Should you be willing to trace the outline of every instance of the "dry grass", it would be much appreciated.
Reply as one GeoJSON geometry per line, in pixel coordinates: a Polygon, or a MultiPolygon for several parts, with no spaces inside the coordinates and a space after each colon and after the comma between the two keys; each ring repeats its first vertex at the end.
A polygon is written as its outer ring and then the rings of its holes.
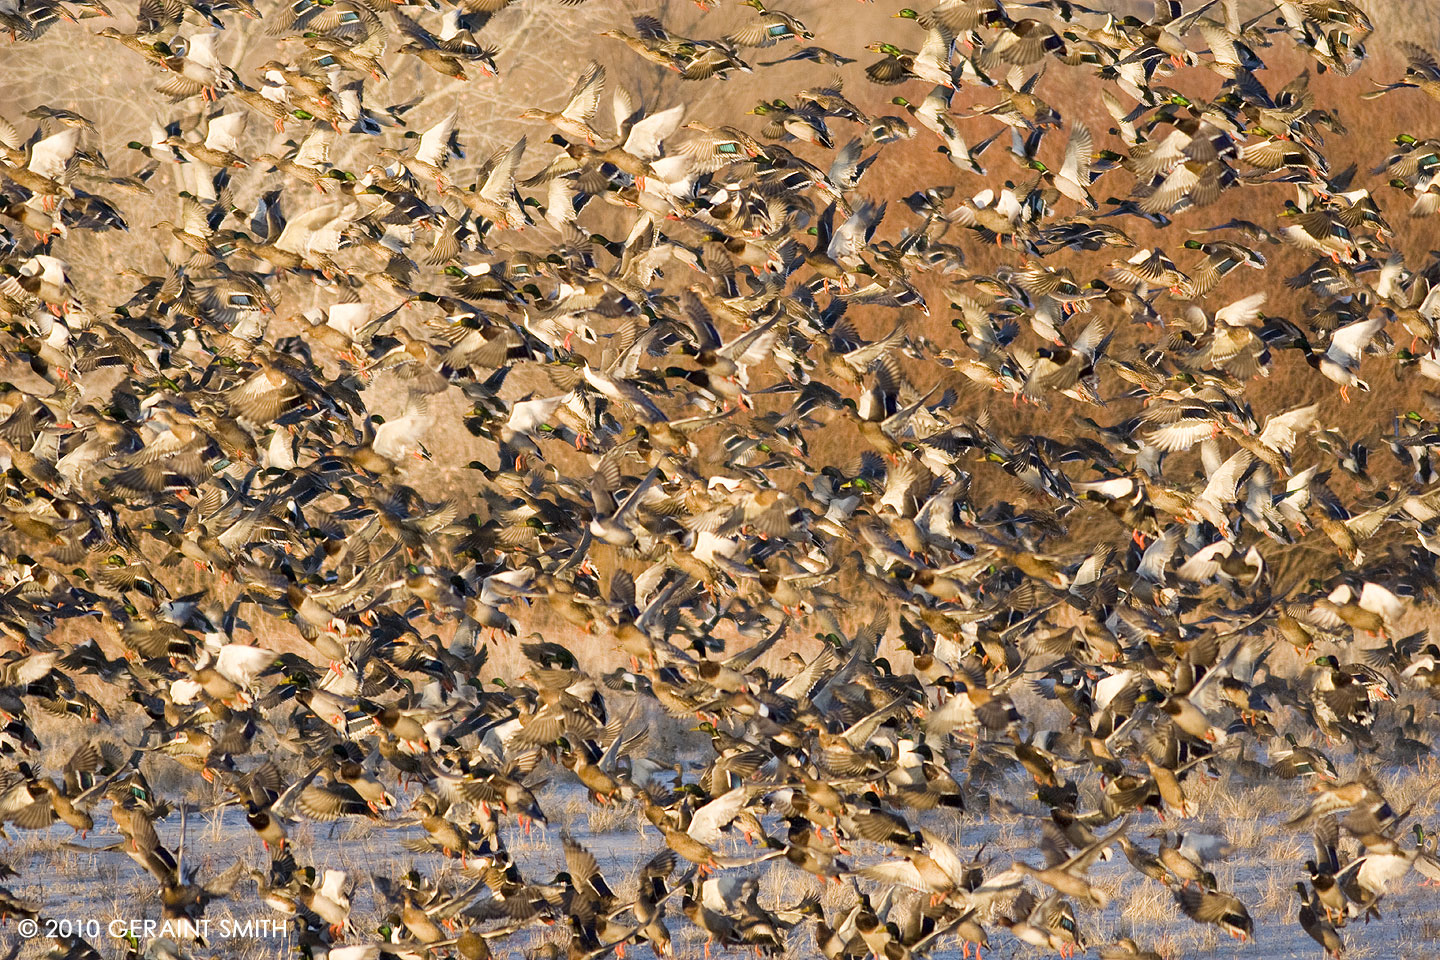
{"type": "Polygon", "coordinates": [[[636,821],[636,812],[619,805],[605,806],[590,805],[586,813],[588,831],[593,834],[602,834],[634,825],[636,821]]]}
{"type": "Polygon", "coordinates": [[[1418,811],[1434,810],[1440,795],[1440,766],[1433,757],[1399,769],[1382,772],[1381,779],[1386,789],[1386,795],[1398,809],[1412,808],[1418,811]]]}
{"type": "Polygon", "coordinates": [[[1252,917],[1258,920],[1265,918],[1277,920],[1287,915],[1294,907],[1297,898],[1293,890],[1293,880],[1287,875],[1275,870],[1266,870],[1257,898],[1249,906],[1252,917]]]}
{"type": "Polygon", "coordinates": [[[1298,837],[1281,835],[1277,836],[1272,832],[1266,832],[1271,839],[1268,845],[1258,845],[1263,851],[1263,858],[1272,863],[1301,863],[1312,855],[1309,849],[1298,837]]]}
{"type": "Polygon", "coordinates": [[[1225,834],[1232,844],[1242,849],[1250,849],[1256,846],[1266,831],[1266,824],[1252,814],[1248,816],[1238,815],[1225,818],[1225,834]]]}
{"type": "Polygon", "coordinates": [[[1120,914],[1120,919],[1134,927],[1167,927],[1184,919],[1169,889],[1157,883],[1146,883],[1137,887],[1124,899],[1120,914]]]}

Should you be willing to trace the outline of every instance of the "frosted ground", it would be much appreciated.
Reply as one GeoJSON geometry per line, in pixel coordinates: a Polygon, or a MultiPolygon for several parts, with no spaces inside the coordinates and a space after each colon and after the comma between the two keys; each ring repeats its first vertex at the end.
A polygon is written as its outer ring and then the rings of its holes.
{"type": "MultiPolygon", "coordinates": [[[[1180,913],[1167,889],[1136,874],[1116,847],[1113,860],[1097,864],[1091,874],[1113,898],[1105,912],[1076,909],[1092,957],[1097,946],[1127,935],[1170,958],[1205,957],[1262,960],[1322,957],[1322,952],[1297,924],[1293,882],[1304,877],[1303,863],[1313,855],[1310,832],[1281,825],[1309,796],[1302,782],[1248,783],[1233,775],[1219,780],[1186,782],[1205,814],[1186,823],[1163,822],[1150,813],[1132,817],[1129,837],[1154,851],[1159,831],[1178,828],[1223,833],[1237,848],[1235,855],[1214,867],[1219,884],[1245,901],[1255,921],[1256,941],[1244,945],[1230,940],[1215,927],[1194,925],[1180,913]]],[[[43,834],[13,833],[0,856],[22,873],[7,886],[20,899],[44,903],[45,917],[100,920],[159,918],[159,905],[153,880],[120,851],[95,850],[118,840],[102,804],[95,831],[82,840],[60,824],[43,834]]],[[[664,845],[659,833],[633,808],[595,808],[562,770],[538,794],[551,823],[527,836],[509,820],[502,833],[527,879],[545,882],[563,867],[557,833],[566,829],[598,857],[607,879],[621,896],[633,893],[636,867],[664,845]]],[[[397,876],[411,868],[456,887],[469,883],[456,860],[408,852],[400,842],[419,827],[340,822],[298,824],[289,829],[302,863],[308,854],[317,870],[338,869],[351,872],[354,933],[347,943],[371,941],[385,911],[369,878],[371,871],[397,876]]],[[[1440,892],[1412,872],[1382,903],[1383,920],[1343,928],[1348,957],[1423,960],[1440,957],[1440,892]]],[[[911,826],[925,825],[952,840],[961,856],[994,857],[987,875],[1007,868],[1011,856],[1038,864],[1039,819],[1048,811],[1033,798],[1014,807],[997,800],[986,813],[945,811],[910,816],[911,826]]],[[[186,859],[204,878],[218,874],[238,858],[263,869],[267,856],[237,807],[186,817],[186,859]]],[[[747,871],[759,877],[763,906],[793,905],[811,891],[820,891],[829,918],[854,900],[848,884],[826,885],[785,865],[762,864],[747,871]]],[[[1432,760],[1418,768],[1381,774],[1397,810],[1410,806],[1428,827],[1434,819],[1440,774],[1432,760]]],[[[187,945],[187,956],[259,960],[287,955],[285,940],[233,938],[203,948],[187,945]]],[[[278,916],[256,898],[254,884],[243,880],[232,897],[209,907],[212,931],[225,919],[244,921],[278,916]]],[[[669,903],[677,958],[700,958],[704,937],[681,916],[678,896],[669,903]]],[[[562,944],[565,931],[536,926],[500,945],[496,955],[516,958],[549,937],[562,944]]],[[[1045,955],[987,922],[992,947],[984,956],[1006,958],[1045,955]]],[[[992,797],[1025,798],[1029,781],[1014,776],[985,786],[992,797]]],[[[818,956],[808,925],[791,932],[790,955],[818,956]]],[[[883,848],[859,841],[847,861],[856,868],[882,859],[883,848]]],[[[156,825],[172,850],[180,840],[180,816],[156,825]]],[[[21,960],[44,956],[54,943],[39,937],[23,945],[21,960]]],[[[942,960],[960,956],[960,944],[952,938],[930,954],[942,960]]],[[[123,945],[103,936],[95,944],[105,957],[120,956],[123,945]]],[[[398,792],[400,804],[391,817],[401,820],[418,787],[398,792]]],[[[17,935],[14,921],[0,929],[0,942],[10,946],[17,935]]],[[[970,790],[971,808],[985,804],[983,790],[970,790]]],[[[747,849],[738,836],[729,846],[738,854],[747,849]]],[[[1093,808],[1095,798],[1083,798],[1081,809],[1093,808]]],[[[1338,761],[1342,778],[1354,767],[1338,761]]],[[[631,955],[649,956],[646,946],[631,955]]]]}

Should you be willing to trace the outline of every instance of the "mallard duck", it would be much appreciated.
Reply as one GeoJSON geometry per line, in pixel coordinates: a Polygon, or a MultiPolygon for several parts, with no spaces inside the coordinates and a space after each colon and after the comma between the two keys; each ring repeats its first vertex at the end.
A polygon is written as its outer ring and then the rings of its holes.
{"type": "Polygon", "coordinates": [[[544,120],[559,129],[562,135],[572,140],[583,140],[593,147],[599,137],[591,126],[606,79],[605,69],[597,62],[592,61],[578,77],[567,98],[565,106],[559,112],[550,112],[537,108],[528,108],[519,115],[520,120],[544,120]]]}
{"type": "Polygon", "coordinates": [[[1200,886],[1185,886],[1175,891],[1175,897],[1184,913],[1198,923],[1212,923],[1218,926],[1233,938],[1246,942],[1253,938],[1253,922],[1244,904],[1235,896],[1221,891],[1200,886]]]}
{"type": "Polygon", "coordinates": [[[953,86],[950,52],[954,39],[953,33],[942,24],[937,23],[928,29],[924,44],[918,52],[906,50],[889,43],[877,42],[867,45],[866,49],[882,55],[882,59],[866,68],[866,74],[873,82],[881,84],[895,84],[911,78],[917,78],[933,84],[953,86]]]}
{"type": "Polygon", "coordinates": [[[42,198],[45,209],[54,210],[56,196],[71,197],[73,193],[68,184],[79,145],[79,130],[73,126],[32,143],[23,162],[0,164],[0,174],[42,198]]]}
{"type": "Polygon", "coordinates": [[[740,2],[755,9],[756,17],[728,36],[729,42],[746,47],[768,47],[785,40],[811,40],[814,36],[798,18],[782,10],[767,7],[762,0],[740,0],[740,2]]]}
{"type": "Polygon", "coordinates": [[[1023,209],[1013,189],[1013,185],[1008,183],[998,192],[988,187],[954,209],[948,216],[955,222],[975,230],[983,240],[1001,246],[1008,238],[1016,247],[1029,242],[1032,231],[1023,219],[1023,209]]]}
{"type": "Polygon", "coordinates": [[[988,138],[972,148],[968,146],[948,109],[954,92],[953,87],[938,84],[919,106],[900,96],[894,97],[891,102],[902,107],[923,126],[935,133],[942,141],[939,149],[958,167],[983,175],[985,171],[978,162],[979,157],[995,138],[988,138]]]}
{"type": "Polygon", "coordinates": [[[1085,901],[1102,910],[1108,901],[1107,895],[1101,889],[1085,880],[1083,875],[1107,847],[1121,837],[1128,826],[1128,821],[1123,819],[1117,829],[1089,844],[1067,858],[1061,859],[1062,851],[1052,846],[1047,849],[1047,857],[1053,862],[1045,868],[1036,868],[1021,862],[1014,864],[1014,869],[1055,889],[1059,894],[1085,901]]]}
{"type": "Polygon", "coordinates": [[[1294,889],[1301,899],[1297,919],[1301,927],[1321,946],[1327,956],[1338,958],[1343,954],[1344,944],[1332,923],[1319,917],[1315,910],[1304,883],[1297,882],[1294,889]]]}
{"type": "Polygon", "coordinates": [[[992,106],[981,108],[974,116],[991,116],[1008,126],[1032,135],[1049,127],[1060,127],[1062,118],[1058,111],[1032,92],[1037,74],[1018,88],[1013,88],[1007,82],[999,85],[1002,98],[992,106]]]}
{"type": "Polygon", "coordinates": [[[998,0],[943,0],[939,4],[922,14],[911,8],[903,8],[892,15],[896,18],[909,19],[927,28],[936,23],[941,24],[958,37],[984,26],[1005,25],[1010,21],[998,0]]]}
{"type": "Polygon", "coordinates": [[[906,850],[903,859],[862,868],[859,872],[870,879],[906,886],[932,895],[932,903],[942,900],[954,891],[964,889],[968,872],[967,866],[944,840],[932,833],[922,830],[921,835],[930,854],[906,850]]]}
{"type": "Polygon", "coordinates": [[[862,124],[868,123],[868,117],[843,94],[843,79],[838,75],[829,82],[802,90],[795,96],[799,103],[812,105],[827,115],[862,124]]]}
{"type": "Polygon", "coordinates": [[[1328,208],[1305,209],[1288,199],[1281,215],[1290,222],[1284,224],[1278,233],[1281,239],[1304,250],[1331,258],[1334,262],[1348,264],[1356,262],[1359,251],[1350,229],[1328,208]]]}
{"type": "MultiPolygon", "coordinates": [[[[1028,18],[1004,23],[992,42],[986,46],[982,63],[988,71],[992,63],[997,67],[1004,64],[1026,68],[1049,55],[1064,57],[1067,51],[1065,41],[1049,23],[1028,18]]],[[[936,17],[936,12],[930,14],[932,19],[936,17]]]]}
{"type": "Polygon", "coordinates": [[[321,876],[321,882],[318,888],[309,883],[301,885],[299,901],[328,925],[332,936],[337,937],[343,936],[350,926],[351,901],[346,890],[348,875],[345,871],[326,869],[321,876]]]}
{"type": "Polygon", "coordinates": [[[1075,949],[1084,949],[1085,941],[1081,935],[1071,906],[1056,893],[1038,902],[1028,890],[1024,890],[1015,901],[1010,915],[997,917],[997,921],[1019,939],[1034,946],[1057,951],[1066,957],[1075,949]]]}
{"type": "Polygon", "coordinates": [[[599,36],[620,40],[645,59],[664,67],[675,68],[675,58],[670,37],[658,19],[647,16],[633,18],[632,23],[637,33],[632,35],[611,28],[601,32],[599,36]]]}
{"type": "Polygon", "coordinates": [[[715,41],[690,41],[679,46],[672,66],[685,80],[702,80],[714,77],[725,78],[725,74],[732,70],[750,73],[752,69],[731,46],[715,41]]]}
{"type": "Polygon", "coordinates": [[[1440,64],[1437,64],[1434,54],[1415,43],[1402,40],[1396,44],[1406,59],[1406,70],[1401,80],[1388,83],[1375,82],[1379,89],[1361,95],[1362,99],[1375,99],[1397,89],[1411,88],[1418,89],[1433,99],[1440,99],[1440,64]]]}
{"type": "MultiPolygon", "coordinates": [[[[397,47],[397,52],[413,56],[428,67],[441,75],[464,81],[470,79],[464,68],[467,63],[475,63],[485,75],[493,77],[499,75],[493,58],[496,51],[478,46],[463,36],[456,36],[446,39],[436,37],[414,20],[396,10],[391,10],[393,20],[406,42],[397,47]]],[[[376,31],[372,36],[384,38],[384,31],[376,31]]],[[[369,68],[369,61],[364,61],[361,68],[369,68]]]]}
{"type": "Polygon", "coordinates": [[[530,221],[515,192],[515,173],[526,147],[526,137],[521,137],[515,144],[497,151],[478,169],[474,185],[468,190],[451,187],[442,188],[442,193],[458,200],[478,216],[491,220],[500,229],[523,229],[530,221]]]}
{"type": "Polygon", "coordinates": [[[762,101],[750,113],[768,118],[768,124],[761,134],[768,139],[797,139],[829,149],[834,145],[823,114],[817,110],[803,106],[794,109],[784,100],[762,101]]]}
{"type": "Polygon", "coordinates": [[[1340,668],[1338,659],[1332,655],[1315,659],[1315,665],[1320,668],[1316,675],[1311,694],[1314,719],[1319,730],[1329,739],[1345,738],[1347,731],[1362,733],[1374,723],[1374,715],[1367,689],[1350,673],[1340,668]]]}
{"type": "Polygon", "coordinates": [[[798,61],[809,61],[828,66],[842,66],[856,61],[853,59],[823,48],[814,46],[805,46],[785,57],[771,61],[759,61],[758,66],[773,66],[783,63],[798,61]]]}
{"type": "Polygon", "coordinates": [[[693,119],[682,126],[694,133],[680,148],[699,171],[710,172],[718,170],[728,164],[747,159],[765,156],[765,150],[760,143],[741,131],[728,127],[714,128],[693,119]]]}

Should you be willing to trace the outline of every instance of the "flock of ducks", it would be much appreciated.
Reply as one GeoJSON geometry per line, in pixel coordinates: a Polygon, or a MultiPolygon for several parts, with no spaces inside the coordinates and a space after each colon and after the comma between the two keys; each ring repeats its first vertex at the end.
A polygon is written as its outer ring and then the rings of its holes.
{"type": "MultiPolygon", "coordinates": [[[[556,925],[536,955],[591,960],[641,944],[668,958],[676,925],[694,925],[711,947],[776,955],[806,935],[826,960],[904,960],[958,944],[963,957],[1008,941],[1119,960],[1161,955],[1133,938],[1095,944],[1087,913],[1160,884],[1188,919],[1251,938],[1250,908],[1215,878],[1234,845],[1195,826],[1205,777],[1274,786],[1301,806],[1282,829],[1314,833],[1314,858],[1284,871],[1300,928],[1334,958],[1412,874],[1440,880],[1427,798],[1392,806],[1382,777],[1411,777],[1431,755],[1440,648],[1418,624],[1436,592],[1440,259],[1400,238],[1440,210],[1440,141],[1385,125],[1390,105],[1434,111],[1440,70],[1431,51],[1401,43],[1406,68],[1357,75],[1373,26],[1352,0],[1281,0],[1244,19],[1236,2],[1158,3],[1146,21],[1063,1],[953,0],[896,13],[891,34],[848,57],[823,46],[840,4],[811,5],[810,22],[762,3],[723,31],[713,10],[681,32],[642,14],[592,44],[669,99],[643,103],[594,60],[567,91],[526,93],[525,134],[468,167],[459,110],[427,127],[374,92],[410,58],[439,78],[503,84],[507,52],[485,41],[510,0],[392,5],[355,0],[145,0],[122,12],[99,0],[3,0],[9,40],[55,43],[103,18],[117,69],[146,73],[180,112],[123,157],[102,152],[105,119],[46,104],[0,119],[0,461],[4,461],[0,817],[8,830],[119,834],[105,850],[154,878],[164,919],[193,919],[252,885],[309,958],[488,957],[556,925]],[[370,865],[382,924],[356,921],[352,885],[296,823],[343,819],[403,829],[409,866],[370,865]],[[644,817],[634,893],[542,809],[542,782],[644,817]],[[269,864],[202,875],[194,852],[163,843],[155,825],[192,815],[205,788],[238,809],[269,864]],[[959,851],[934,810],[1020,816],[1038,850],[959,851]],[[66,250],[142,224],[173,252],[158,275],[66,250]],[[62,763],[31,728],[38,711],[102,726],[62,763]],[[764,907],[752,866],[765,862],[833,895],[764,907]],[[699,727],[706,762],[687,767],[650,727],[661,711],[699,727]],[[486,452],[438,488],[439,437],[464,429],[486,452]],[[510,849],[521,832],[557,846],[553,878],[526,874],[510,849]],[[773,79],[758,104],[721,97],[714,84],[760,70],[773,79]],[[220,55],[237,27],[274,57],[239,70],[220,55]],[[1133,869],[1102,885],[1089,870],[1118,849],[1133,869]],[[487,657],[517,647],[524,672],[502,683],[487,657]],[[688,92],[705,90],[726,124],[690,116],[688,92]],[[1369,115],[1325,106],[1334,89],[1358,91],[1369,115]],[[1343,170],[1324,153],[1337,143],[1365,155],[1343,170]],[[1321,408],[1366,411],[1331,425],[1321,408]]],[[[125,944],[128,956],[174,958],[224,946],[174,936],[125,944]]],[[[0,914],[43,918],[64,908],[0,888],[0,914]]],[[[104,945],[61,936],[47,956],[89,959],[104,945]]]]}

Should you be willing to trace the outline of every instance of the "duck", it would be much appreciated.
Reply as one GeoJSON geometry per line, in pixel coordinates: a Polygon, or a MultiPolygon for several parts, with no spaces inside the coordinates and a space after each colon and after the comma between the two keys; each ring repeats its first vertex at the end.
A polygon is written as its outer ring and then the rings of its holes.
{"type": "Polygon", "coordinates": [[[739,0],[745,5],[752,7],[756,12],[756,16],[739,29],[728,35],[728,42],[745,47],[768,47],[786,40],[812,40],[814,35],[803,22],[793,15],[777,8],[767,7],[763,0],[739,0]]]}
{"type": "Polygon", "coordinates": [[[1356,674],[1360,669],[1358,665],[1348,670],[1342,669],[1338,659],[1332,654],[1315,659],[1315,665],[1320,668],[1316,676],[1312,696],[1317,724],[1328,737],[1343,733],[1346,729],[1361,731],[1368,729],[1374,720],[1370,688],[1356,674]]]}
{"type": "Polygon", "coordinates": [[[1386,321],[1383,315],[1348,324],[1334,332],[1324,353],[1317,353],[1303,336],[1297,338],[1309,364],[1328,379],[1340,385],[1342,399],[1349,403],[1349,388],[1353,387],[1363,392],[1369,392],[1369,385],[1358,376],[1362,355],[1367,346],[1384,327],[1386,321]]]}
{"type": "Polygon", "coordinates": [[[1008,239],[1017,247],[1029,242],[1031,231],[1023,218],[1023,208],[1009,181],[999,192],[987,187],[954,209],[949,216],[955,222],[975,230],[983,240],[1001,246],[1008,239]]]}
{"type": "Polygon", "coordinates": [[[36,141],[28,147],[28,157],[18,157],[25,162],[0,164],[0,174],[34,194],[42,197],[42,209],[54,210],[57,197],[72,197],[74,192],[66,185],[73,160],[79,148],[79,129],[71,127],[36,141]]]}
{"type": "Polygon", "coordinates": [[[520,120],[542,120],[555,126],[563,137],[576,141],[583,140],[592,147],[597,143],[598,135],[591,125],[597,111],[599,100],[604,88],[606,77],[605,69],[597,62],[592,61],[578,77],[568,96],[564,108],[557,112],[549,112],[536,108],[528,108],[519,115],[520,120]]]}
{"type": "MultiPolygon", "coordinates": [[[[1128,820],[1122,819],[1117,829],[1089,844],[1067,858],[1044,868],[1036,868],[1018,861],[1013,868],[1022,874],[1053,888],[1061,895],[1081,900],[1101,909],[1108,903],[1108,897],[1101,889],[1085,880],[1082,875],[1107,847],[1121,836],[1128,826],[1128,820]]],[[[1051,856],[1058,856],[1059,851],[1053,851],[1051,856]]]]}
{"type": "Polygon", "coordinates": [[[799,107],[791,107],[785,100],[763,101],[752,109],[751,113],[768,118],[768,123],[761,135],[771,139],[793,138],[828,149],[834,146],[832,138],[823,114],[803,104],[799,107]]]}
{"type": "Polygon", "coordinates": [[[632,35],[619,30],[610,29],[600,32],[599,36],[620,40],[633,51],[651,62],[664,67],[675,69],[674,57],[671,38],[658,19],[647,16],[633,18],[632,22],[636,32],[632,35]]]}
{"type": "Polygon", "coordinates": [[[515,193],[515,172],[526,149],[526,138],[522,136],[512,145],[497,151],[478,169],[474,185],[466,191],[454,186],[442,187],[441,193],[457,200],[476,215],[491,220],[497,229],[522,229],[531,222],[515,193]]]}
{"type": "Polygon", "coordinates": [[[1406,60],[1406,70],[1401,80],[1388,83],[1375,82],[1378,89],[1361,94],[1361,99],[1372,100],[1399,89],[1417,89],[1433,99],[1440,99],[1440,67],[1433,53],[1416,43],[1402,40],[1397,45],[1406,60]]]}
{"type": "Polygon", "coordinates": [[[1333,924],[1318,915],[1303,882],[1297,882],[1294,889],[1301,899],[1297,919],[1302,929],[1318,943],[1329,957],[1337,958],[1343,955],[1345,945],[1333,924]]]}
{"type": "Polygon", "coordinates": [[[956,118],[948,111],[954,92],[954,88],[943,84],[936,86],[920,105],[915,105],[903,96],[892,97],[892,103],[901,107],[922,126],[934,132],[941,140],[940,150],[958,167],[983,175],[985,171],[979,164],[979,158],[994,140],[994,136],[982,141],[972,148],[968,146],[956,123],[956,118]]]}
{"type": "MultiPolygon", "coordinates": [[[[484,75],[492,77],[499,76],[494,59],[495,51],[482,47],[459,36],[443,39],[436,37],[414,20],[396,11],[392,11],[392,17],[401,34],[408,39],[396,48],[397,53],[413,56],[427,67],[441,75],[463,81],[470,79],[464,68],[467,63],[476,63],[484,75]]],[[[359,66],[374,73],[372,61],[361,60],[359,66]]]]}
{"type": "Polygon", "coordinates": [[[1175,891],[1175,898],[1184,913],[1193,920],[1200,923],[1213,923],[1233,938],[1246,942],[1254,938],[1254,924],[1243,902],[1231,894],[1202,886],[1183,886],[1175,891]]]}
{"type": "Polygon", "coordinates": [[[326,869],[321,875],[321,881],[318,888],[302,882],[300,889],[300,902],[329,926],[332,936],[339,938],[349,929],[350,899],[346,890],[348,875],[345,871],[326,869]]]}
{"type": "Polygon", "coordinates": [[[881,55],[882,59],[866,67],[866,74],[872,82],[880,84],[897,84],[913,77],[937,85],[954,86],[950,53],[954,35],[940,23],[928,28],[924,43],[919,51],[910,51],[886,42],[875,42],[867,45],[866,49],[881,55]]]}
{"type": "Polygon", "coordinates": [[[918,852],[906,852],[904,859],[882,863],[862,869],[859,873],[871,879],[910,887],[932,895],[932,902],[943,899],[957,890],[963,890],[967,875],[964,865],[955,852],[942,838],[923,830],[921,834],[931,855],[918,852]]]}
{"type": "Polygon", "coordinates": [[[1078,929],[1072,907],[1057,894],[1052,894],[1038,903],[1029,891],[1025,889],[1015,901],[1011,915],[998,917],[997,921],[1018,939],[1035,946],[1059,952],[1063,957],[1085,948],[1085,942],[1078,929]]]}
{"type": "Polygon", "coordinates": [[[203,141],[190,141],[178,135],[172,135],[164,139],[161,144],[173,147],[195,160],[213,167],[245,168],[249,163],[235,152],[249,118],[249,113],[237,111],[212,118],[207,123],[203,141]]]}

